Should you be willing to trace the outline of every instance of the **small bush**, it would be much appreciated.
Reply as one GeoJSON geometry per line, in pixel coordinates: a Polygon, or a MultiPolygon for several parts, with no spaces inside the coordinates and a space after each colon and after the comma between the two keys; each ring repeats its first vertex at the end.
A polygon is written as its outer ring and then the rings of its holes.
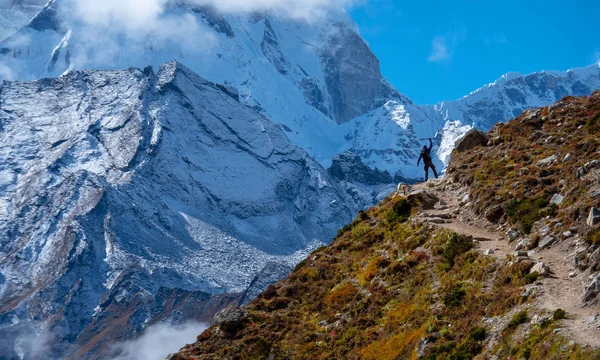
{"type": "Polygon", "coordinates": [[[550,208],[547,212],[543,210],[548,206],[549,202],[543,197],[538,197],[536,198],[525,198],[511,201],[507,207],[506,212],[509,219],[512,224],[518,224],[523,232],[526,234],[530,234],[534,223],[544,217],[556,212],[556,208],[550,208]]]}
{"type": "Polygon", "coordinates": [[[510,321],[507,326],[507,328],[511,329],[515,329],[520,325],[526,322],[527,320],[527,311],[523,310],[514,315],[510,321]]]}
{"type": "Polygon", "coordinates": [[[553,314],[553,320],[560,320],[565,318],[566,314],[566,312],[562,309],[558,308],[560,309],[556,309],[553,314]]]}
{"type": "Polygon", "coordinates": [[[593,245],[600,245],[600,229],[594,229],[586,234],[585,237],[585,241],[586,241],[588,245],[592,246],[593,245]]]}
{"type": "Polygon", "coordinates": [[[444,299],[444,303],[446,307],[457,307],[461,305],[466,295],[466,291],[459,285],[458,285],[453,289],[446,295],[444,299]]]}
{"type": "Polygon", "coordinates": [[[531,284],[535,282],[539,278],[540,274],[537,272],[532,272],[534,273],[526,274],[524,277],[525,281],[529,284],[531,284]]]}
{"type": "Polygon", "coordinates": [[[381,256],[378,256],[371,260],[368,264],[363,275],[364,280],[367,282],[371,281],[376,275],[379,270],[386,267],[390,264],[389,260],[381,256]]]}
{"type": "Polygon", "coordinates": [[[480,341],[484,340],[486,335],[486,331],[485,328],[481,327],[478,326],[471,329],[469,333],[469,338],[476,341],[480,341]]]}
{"type": "Polygon", "coordinates": [[[456,257],[463,254],[467,252],[473,248],[473,242],[471,238],[466,236],[461,235],[454,233],[452,233],[449,238],[449,239],[441,248],[436,255],[442,255],[445,261],[446,265],[446,270],[451,269],[454,265],[456,257]]]}
{"type": "Polygon", "coordinates": [[[396,202],[388,212],[386,218],[389,224],[392,225],[399,223],[403,223],[407,221],[410,217],[412,209],[411,203],[406,198],[402,198],[397,202],[396,202]]]}
{"type": "Polygon", "coordinates": [[[357,290],[355,286],[350,283],[344,283],[335,287],[328,295],[325,300],[325,303],[331,308],[339,309],[348,303],[356,296],[357,290]]]}

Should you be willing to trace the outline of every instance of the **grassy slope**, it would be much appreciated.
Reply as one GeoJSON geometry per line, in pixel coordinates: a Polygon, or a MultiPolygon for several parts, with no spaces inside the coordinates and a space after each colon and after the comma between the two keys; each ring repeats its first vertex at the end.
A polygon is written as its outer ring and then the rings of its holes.
{"type": "MultiPolygon", "coordinates": [[[[448,172],[454,181],[469,185],[475,209],[482,213],[494,206],[502,206],[509,221],[523,232],[529,233],[534,222],[547,215],[556,215],[564,225],[564,231],[574,225],[584,228],[587,215],[591,206],[600,207],[600,196],[590,197],[591,192],[600,188],[598,178],[589,173],[577,179],[577,170],[592,160],[600,160],[600,90],[589,97],[581,98],[567,97],[552,107],[541,108],[537,116],[527,116],[528,112],[507,124],[499,124],[492,131],[494,146],[474,149],[464,153],[454,153],[448,172]],[[548,205],[553,195],[558,193],[566,197],[560,208],[554,209],[548,205]],[[558,160],[548,165],[537,165],[538,161],[554,155],[558,160]],[[569,153],[571,159],[562,161],[569,153]]],[[[597,233],[589,235],[590,240],[599,241],[597,233]]]]}
{"type": "MultiPolygon", "coordinates": [[[[249,305],[240,330],[227,336],[215,325],[198,337],[198,342],[183,349],[173,359],[309,359],[469,359],[485,351],[501,358],[530,359],[600,359],[600,353],[571,344],[553,331],[560,323],[560,313],[533,326],[529,320],[542,309],[528,309],[528,299],[522,296],[522,287],[535,279],[528,275],[531,264],[497,260],[482,255],[472,249],[472,240],[448,231],[406,221],[409,214],[419,211],[419,201],[390,197],[374,208],[360,214],[352,224],[344,228],[330,246],[318,250],[298,266],[288,278],[269,288],[249,305]],[[490,325],[489,318],[499,319],[496,326],[490,325]]],[[[534,220],[512,214],[528,206],[539,207],[539,212],[556,211],[566,225],[582,222],[583,213],[595,200],[586,197],[594,179],[576,179],[574,173],[600,149],[599,136],[600,92],[589,98],[564,100],[569,108],[543,109],[539,117],[522,122],[518,119],[493,131],[497,145],[454,155],[450,170],[453,179],[470,185],[474,206],[483,213],[488,206],[500,205],[523,230],[534,220]],[[538,160],[554,154],[564,157],[568,151],[572,154],[572,162],[558,162],[546,167],[535,167],[538,160]],[[550,209],[546,202],[556,192],[566,193],[566,201],[560,209],[550,209]],[[524,198],[544,200],[527,202],[524,198]],[[556,139],[547,142],[548,134],[556,139]]]]}

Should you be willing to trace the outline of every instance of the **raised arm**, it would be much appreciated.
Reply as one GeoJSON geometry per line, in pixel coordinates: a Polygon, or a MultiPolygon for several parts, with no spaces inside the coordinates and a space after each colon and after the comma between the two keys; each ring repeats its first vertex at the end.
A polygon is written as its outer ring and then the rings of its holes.
{"type": "Polygon", "coordinates": [[[432,139],[428,139],[430,140],[430,148],[429,146],[428,151],[431,151],[433,147],[433,144],[432,139]]]}

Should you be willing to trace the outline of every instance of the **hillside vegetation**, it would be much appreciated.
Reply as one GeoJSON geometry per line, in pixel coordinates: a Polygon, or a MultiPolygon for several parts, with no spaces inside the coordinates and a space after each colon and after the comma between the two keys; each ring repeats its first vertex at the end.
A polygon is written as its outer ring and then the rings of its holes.
{"type": "MultiPolygon", "coordinates": [[[[199,336],[196,343],[186,346],[172,360],[205,359],[461,359],[483,358],[512,359],[600,359],[599,350],[564,337],[560,329],[567,314],[562,308],[539,308],[529,283],[543,288],[539,273],[531,270],[535,263],[527,254],[509,254],[504,257],[484,255],[473,238],[432,224],[417,221],[418,215],[440,200],[420,189],[405,197],[395,194],[369,210],[361,213],[351,224],[341,229],[333,243],[316,251],[296,267],[288,278],[271,286],[246,307],[227,310],[216,317],[216,324],[199,336]]],[[[503,232],[509,228],[519,237],[533,241],[545,234],[559,241],[578,236],[586,239],[585,250],[578,255],[587,262],[599,243],[597,227],[586,225],[588,210],[599,205],[600,171],[590,162],[600,158],[600,91],[588,98],[566,98],[554,106],[530,111],[508,124],[496,126],[490,134],[490,144],[454,154],[444,187],[454,185],[468,187],[469,202],[461,208],[494,222],[503,232]],[[557,201],[556,193],[564,199],[557,201]]]]}

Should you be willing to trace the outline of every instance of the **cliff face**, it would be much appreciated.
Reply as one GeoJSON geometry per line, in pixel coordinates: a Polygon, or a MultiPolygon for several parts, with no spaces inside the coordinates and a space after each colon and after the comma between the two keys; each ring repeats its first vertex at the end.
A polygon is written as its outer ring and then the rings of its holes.
{"type": "Polygon", "coordinates": [[[590,98],[567,97],[551,107],[530,110],[505,125],[498,125],[490,132],[488,145],[475,143],[454,154],[447,179],[415,185],[407,198],[399,194],[389,197],[342,229],[333,243],[314,252],[294,270],[288,278],[270,287],[244,308],[227,310],[216,318],[216,324],[170,359],[250,359],[273,358],[316,359],[341,358],[374,359],[419,358],[430,359],[512,358],[541,359],[595,359],[600,357],[596,314],[598,310],[598,248],[600,219],[593,210],[600,206],[600,106],[600,93],[596,92],[590,98]]]}
{"type": "Polygon", "coordinates": [[[327,243],[358,208],[342,187],[331,181],[325,169],[289,141],[279,127],[255,111],[237,101],[231,92],[202,78],[175,61],[162,65],[156,74],[149,68],[142,70],[72,72],[60,78],[27,83],[5,82],[0,90],[0,240],[0,331],[3,335],[0,358],[17,358],[23,338],[50,329],[54,346],[50,357],[62,358],[83,347],[78,359],[100,350],[114,339],[129,339],[150,324],[165,319],[180,322],[192,317],[207,319],[223,305],[233,301],[250,286],[273,282],[322,243],[327,243]]]}

